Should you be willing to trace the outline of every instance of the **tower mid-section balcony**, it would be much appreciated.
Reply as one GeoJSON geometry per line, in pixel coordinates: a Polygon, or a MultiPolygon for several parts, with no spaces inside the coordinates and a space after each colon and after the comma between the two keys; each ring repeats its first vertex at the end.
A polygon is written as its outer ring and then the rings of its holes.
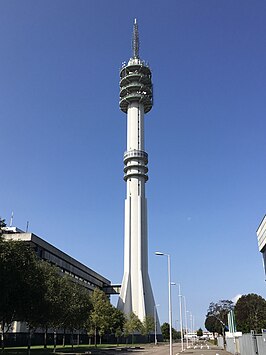
{"type": "Polygon", "coordinates": [[[124,162],[125,166],[127,164],[129,160],[140,160],[142,161],[144,165],[148,164],[148,155],[145,151],[141,150],[138,150],[134,149],[132,150],[126,151],[124,154],[124,162]]]}
{"type": "Polygon", "coordinates": [[[146,166],[148,162],[148,155],[145,151],[139,150],[133,149],[135,150],[130,150],[124,153],[124,165],[125,163],[124,172],[124,180],[126,180],[129,178],[139,178],[143,177],[146,182],[148,179],[147,173],[148,171],[148,167],[146,166]]]}

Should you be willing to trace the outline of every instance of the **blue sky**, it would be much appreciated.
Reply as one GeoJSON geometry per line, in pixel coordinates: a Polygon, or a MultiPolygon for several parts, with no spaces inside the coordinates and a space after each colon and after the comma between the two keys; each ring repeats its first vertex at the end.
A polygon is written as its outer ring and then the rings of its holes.
{"type": "MultiPolygon", "coordinates": [[[[138,17],[141,44],[140,56],[149,62],[153,72],[154,94],[154,107],[145,119],[146,150],[149,154],[149,180],[147,184],[149,239],[149,270],[161,322],[167,321],[167,275],[166,260],[153,255],[156,250],[171,254],[172,268],[172,281],[181,283],[182,293],[186,296],[188,309],[195,317],[196,328],[202,326],[209,303],[221,299],[231,299],[238,294],[257,293],[266,298],[266,292],[262,259],[257,247],[256,230],[266,210],[266,139],[266,65],[266,1],[233,0],[133,1],[82,0],[26,1],[2,0],[0,4],[0,106],[1,140],[0,215],[8,220],[14,210],[14,224],[24,230],[28,220],[30,230],[102,274],[115,283],[121,283],[123,272],[123,236],[125,185],[123,178],[123,153],[126,148],[126,115],[119,111],[119,70],[121,63],[130,58],[133,20],[138,17]]],[[[177,317],[177,288],[173,288],[174,321],[177,317]]]]}

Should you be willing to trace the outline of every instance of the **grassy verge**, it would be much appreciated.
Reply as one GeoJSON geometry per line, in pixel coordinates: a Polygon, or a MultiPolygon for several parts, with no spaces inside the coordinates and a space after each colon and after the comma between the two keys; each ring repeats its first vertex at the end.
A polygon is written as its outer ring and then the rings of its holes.
{"type": "MultiPolygon", "coordinates": [[[[60,346],[60,345],[56,347],[56,353],[84,353],[91,350],[95,349],[95,345],[84,344],[80,345],[74,345],[72,349],[72,345],[67,345],[64,347],[60,346]]],[[[43,346],[31,346],[31,355],[48,355],[53,353],[54,347],[49,344],[45,350],[43,346]]],[[[4,351],[4,355],[23,355],[28,353],[27,347],[7,347],[4,351]]],[[[97,345],[97,349],[100,350],[108,349],[117,348],[117,344],[100,344],[102,345],[97,345]]],[[[119,344],[119,348],[142,347],[149,346],[148,344],[119,344]]],[[[1,350],[0,353],[1,355],[1,350]]]]}

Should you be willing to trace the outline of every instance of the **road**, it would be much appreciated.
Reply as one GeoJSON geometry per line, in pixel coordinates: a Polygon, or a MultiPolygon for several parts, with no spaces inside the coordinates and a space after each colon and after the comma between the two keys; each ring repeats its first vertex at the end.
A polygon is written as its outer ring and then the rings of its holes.
{"type": "MultiPolygon", "coordinates": [[[[181,349],[181,345],[179,344],[174,344],[173,347],[173,355],[180,355],[184,354],[184,355],[188,354],[192,355],[233,355],[223,350],[220,349],[215,346],[205,345],[200,345],[194,346],[184,350],[182,353],[181,349]]],[[[169,355],[169,345],[161,345],[159,346],[147,347],[147,348],[139,350],[138,352],[139,354],[148,355],[169,355]]]]}
{"type": "MultiPolygon", "coordinates": [[[[151,344],[147,344],[142,347],[134,346],[126,348],[125,347],[109,348],[105,348],[101,349],[97,348],[92,349],[84,354],[101,355],[161,355],[169,355],[169,344],[165,345],[161,344],[157,346],[151,344]]],[[[173,355],[232,355],[230,353],[220,349],[216,346],[208,345],[206,343],[198,345],[189,347],[182,352],[181,349],[181,344],[173,344],[173,355]]],[[[56,353],[59,355],[66,355],[65,353],[56,353]]],[[[68,355],[76,355],[76,353],[69,353],[68,355]]]]}

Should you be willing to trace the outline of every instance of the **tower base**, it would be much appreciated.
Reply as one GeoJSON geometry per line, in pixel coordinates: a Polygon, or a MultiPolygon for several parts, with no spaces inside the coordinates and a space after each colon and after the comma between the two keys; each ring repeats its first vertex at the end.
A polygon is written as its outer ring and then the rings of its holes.
{"type": "Polygon", "coordinates": [[[127,315],[133,313],[143,322],[147,316],[149,316],[156,319],[156,323],[157,332],[158,336],[161,335],[161,330],[158,317],[153,295],[150,281],[149,276],[143,277],[141,271],[139,271],[139,280],[142,280],[138,284],[138,288],[133,288],[131,282],[131,276],[129,273],[125,273],[123,279],[121,290],[119,297],[117,308],[127,315]],[[137,296],[141,295],[141,297],[137,296]]]}

